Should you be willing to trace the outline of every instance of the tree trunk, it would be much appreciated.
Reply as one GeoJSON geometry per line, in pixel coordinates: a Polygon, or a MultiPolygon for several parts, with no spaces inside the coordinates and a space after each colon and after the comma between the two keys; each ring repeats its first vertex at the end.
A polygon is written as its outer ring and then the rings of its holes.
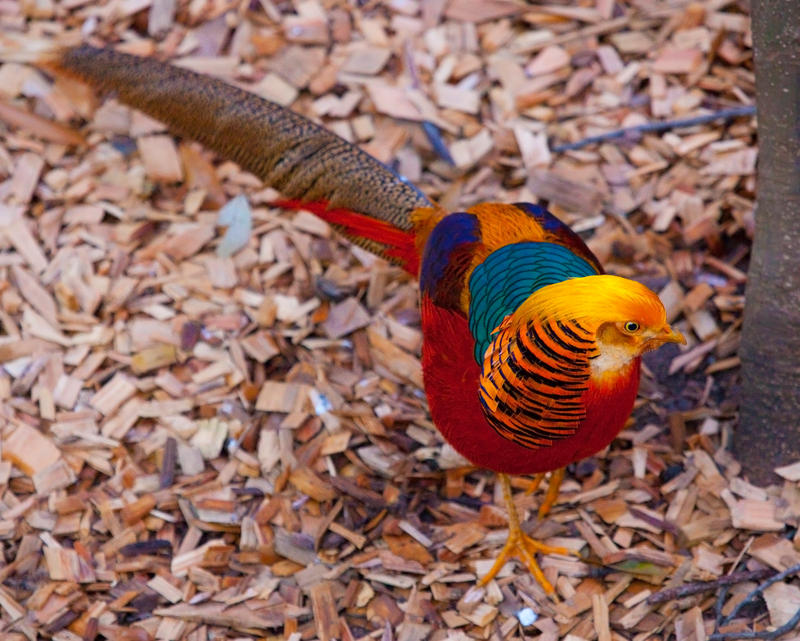
{"type": "Polygon", "coordinates": [[[778,480],[772,471],[776,466],[800,460],[800,0],[752,0],[752,24],[755,55],[759,151],[755,237],[749,271],[741,348],[742,372],[741,420],[734,442],[736,454],[750,480],[762,484],[778,480]]]}

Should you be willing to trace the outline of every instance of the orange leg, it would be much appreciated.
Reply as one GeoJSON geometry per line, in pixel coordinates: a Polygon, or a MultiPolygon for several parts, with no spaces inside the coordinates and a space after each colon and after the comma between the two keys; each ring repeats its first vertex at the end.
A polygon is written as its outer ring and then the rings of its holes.
{"type": "MultiPolygon", "coordinates": [[[[547,515],[557,499],[560,487],[565,475],[565,468],[559,468],[551,473],[548,489],[545,495],[543,502],[540,507],[538,513],[539,519],[547,515]]],[[[526,495],[533,494],[539,487],[542,481],[545,477],[545,473],[539,473],[534,476],[525,492],[526,495]]]]}
{"type": "Polygon", "coordinates": [[[478,586],[484,586],[494,578],[509,558],[516,555],[523,561],[538,582],[548,594],[554,594],[554,588],[545,577],[535,558],[537,552],[548,554],[572,554],[567,548],[548,546],[530,537],[522,531],[516,507],[513,501],[510,480],[507,474],[497,474],[501,482],[509,516],[509,537],[499,556],[487,574],[478,582],[478,586]]]}
{"type": "Polygon", "coordinates": [[[561,484],[565,476],[565,468],[559,468],[551,473],[547,491],[544,499],[538,510],[538,515],[540,519],[547,515],[557,499],[561,484]]]}
{"type": "Polygon", "coordinates": [[[539,473],[534,476],[525,492],[526,495],[530,495],[534,493],[539,487],[542,481],[545,477],[545,473],[539,473]]]}

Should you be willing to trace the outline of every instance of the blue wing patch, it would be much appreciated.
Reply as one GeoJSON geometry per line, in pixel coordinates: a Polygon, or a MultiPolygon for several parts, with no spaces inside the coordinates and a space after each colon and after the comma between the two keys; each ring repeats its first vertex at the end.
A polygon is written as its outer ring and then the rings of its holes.
{"type": "Polygon", "coordinates": [[[469,326],[475,341],[475,358],[478,363],[482,363],[484,354],[491,341],[491,334],[501,323],[506,316],[512,313],[534,292],[542,287],[572,278],[596,275],[597,271],[591,264],[565,247],[551,243],[541,242],[523,242],[505,246],[493,252],[479,265],[474,269],[469,282],[470,293],[469,326]]]}
{"type": "Polygon", "coordinates": [[[443,218],[435,227],[423,251],[420,274],[420,283],[422,292],[430,296],[442,281],[445,271],[450,264],[452,251],[463,245],[477,242],[479,238],[479,227],[476,215],[465,213],[452,213],[443,218]]]}
{"type": "Polygon", "coordinates": [[[523,202],[513,203],[519,209],[525,212],[539,222],[546,231],[556,234],[561,233],[574,233],[568,226],[546,209],[536,204],[523,202]]]}

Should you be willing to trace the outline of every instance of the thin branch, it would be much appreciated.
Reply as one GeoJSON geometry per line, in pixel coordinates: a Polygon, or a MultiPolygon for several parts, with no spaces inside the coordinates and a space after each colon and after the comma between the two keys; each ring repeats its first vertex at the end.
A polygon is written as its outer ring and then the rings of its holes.
{"type": "MultiPolygon", "coordinates": [[[[800,622],[800,610],[799,608],[788,622],[773,630],[764,630],[760,631],[750,630],[731,632],[715,632],[708,637],[708,641],[729,641],[735,639],[760,639],[768,641],[779,637],[788,632],[792,631],[800,622]]],[[[764,590],[775,583],[800,572],[800,564],[797,564],[779,573],[773,575],[747,594],[745,598],[737,604],[729,614],[720,620],[719,614],[716,621],[715,630],[722,626],[729,624],[739,613],[743,607],[752,603],[755,598],[761,596],[764,590]]],[[[729,584],[722,584],[722,592],[717,600],[717,609],[719,613],[729,584]]],[[[730,575],[726,578],[745,573],[741,572],[730,575]]]]}
{"type": "MultiPolygon", "coordinates": [[[[718,631],[723,619],[723,609],[729,593],[729,586],[723,586],[718,593],[715,605],[715,622],[714,631],[718,631]]],[[[728,574],[729,575],[734,573],[744,557],[749,551],[752,544],[755,539],[755,535],[750,537],[739,553],[736,559],[730,568],[728,574]]]]}
{"type": "Polygon", "coordinates": [[[750,116],[756,114],[756,107],[752,105],[746,105],[718,111],[705,115],[687,118],[647,123],[615,130],[594,136],[588,137],[578,141],[554,146],[550,151],[559,152],[580,149],[586,146],[628,136],[634,134],[665,131],[673,129],[704,124],[718,120],[728,120],[744,116],[750,116]]]}
{"type": "Polygon", "coordinates": [[[750,602],[756,597],[761,595],[765,589],[773,584],[799,572],[800,572],[800,564],[797,564],[779,573],[774,575],[755,588],[740,602],[733,609],[722,621],[722,626],[733,620],[743,607],[750,602]]]}
{"type": "Polygon", "coordinates": [[[774,575],[775,571],[768,568],[752,571],[743,571],[730,574],[711,581],[701,581],[690,583],[659,591],[647,597],[647,603],[651,605],[682,598],[707,591],[713,591],[723,587],[747,581],[760,581],[774,575]]]}
{"type": "Polygon", "coordinates": [[[717,596],[715,603],[715,623],[714,630],[718,631],[721,625],[724,617],[723,612],[723,608],[729,593],[729,587],[723,585],[717,596]]]}
{"type": "Polygon", "coordinates": [[[714,633],[708,636],[708,641],[726,641],[734,639],[757,639],[768,640],[775,639],[793,630],[800,622],[800,609],[798,609],[792,618],[783,625],[773,630],[753,631],[743,631],[722,633],[720,632],[714,633]]]}

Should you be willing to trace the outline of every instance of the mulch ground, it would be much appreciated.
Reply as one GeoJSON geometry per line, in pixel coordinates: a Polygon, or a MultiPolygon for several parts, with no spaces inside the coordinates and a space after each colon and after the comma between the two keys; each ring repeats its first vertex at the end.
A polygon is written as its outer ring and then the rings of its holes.
{"type": "Polygon", "coordinates": [[[53,43],[82,37],[143,55],[155,55],[221,77],[313,117],[389,164],[453,211],[486,200],[542,202],[581,233],[610,272],[639,279],[658,292],[689,345],[649,354],[634,416],[609,450],[571,467],[556,507],[543,522],[535,518],[540,495],[525,494],[529,479],[514,479],[527,529],[548,542],[582,552],[582,558],[547,556],[540,561],[559,598],[551,600],[515,561],[484,589],[474,587],[505,541],[505,509],[493,474],[468,467],[443,441],[428,418],[421,380],[417,286],[406,274],[342,240],[312,214],[273,208],[276,193],[237,167],[167,133],[161,124],[74,83],[13,62],[0,65],[0,637],[6,641],[122,639],[398,639],[679,639],[771,638],[794,627],[800,613],[799,465],[779,470],[785,483],[764,489],[750,485],[727,449],[736,422],[739,337],[754,208],[756,147],[751,33],[746,3],[728,0],[670,3],[635,0],[529,3],[506,0],[393,0],[389,2],[175,0],[0,0],[0,32],[53,43]],[[228,215],[245,223],[242,238],[219,224],[217,211],[225,204],[228,215]]]}

